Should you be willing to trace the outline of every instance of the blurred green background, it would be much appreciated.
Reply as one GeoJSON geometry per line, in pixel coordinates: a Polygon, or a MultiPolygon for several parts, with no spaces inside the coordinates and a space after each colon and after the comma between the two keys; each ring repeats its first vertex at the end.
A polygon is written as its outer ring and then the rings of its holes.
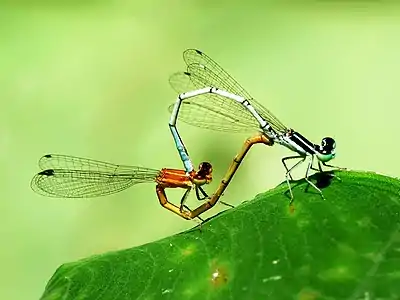
{"type": "MultiPolygon", "coordinates": [[[[46,153],[61,153],[118,163],[159,168],[182,168],[167,125],[169,116],[167,107],[177,97],[168,84],[169,74],[185,69],[181,53],[187,48],[198,48],[216,60],[254,96],[284,122],[316,142],[325,136],[333,136],[337,141],[338,153],[335,164],[353,169],[371,170],[394,176],[398,176],[400,163],[396,157],[400,141],[399,136],[400,19],[397,6],[380,2],[293,1],[278,5],[267,1],[81,1],[10,1],[0,3],[0,102],[0,157],[1,171],[0,231],[1,237],[0,260],[0,299],[38,299],[51,275],[60,264],[95,254],[140,245],[187,229],[197,224],[173,215],[159,206],[153,184],[142,184],[115,195],[91,200],[53,199],[34,194],[30,188],[30,179],[38,171],[37,160],[46,153]]],[[[237,204],[279,184],[285,178],[280,159],[291,152],[279,146],[271,148],[256,146],[248,156],[223,197],[226,202],[237,204]]],[[[205,190],[212,192],[247,135],[226,134],[198,129],[180,123],[179,128],[194,162],[211,161],[215,168],[214,183],[205,190]]],[[[178,201],[182,191],[173,191],[168,194],[178,201]]],[[[211,213],[217,212],[224,207],[218,206],[211,213]]],[[[189,204],[198,204],[192,197],[189,204]]]]}

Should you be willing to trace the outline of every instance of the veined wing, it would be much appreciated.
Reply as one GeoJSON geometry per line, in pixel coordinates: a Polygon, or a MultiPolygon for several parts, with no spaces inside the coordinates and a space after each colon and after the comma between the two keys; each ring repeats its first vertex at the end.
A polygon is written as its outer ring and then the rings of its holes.
{"type": "Polygon", "coordinates": [[[287,127],[282,124],[271,112],[258,102],[230,75],[217,63],[203,52],[195,49],[189,49],[183,52],[184,61],[187,65],[187,70],[194,85],[198,89],[204,87],[210,86],[219,88],[240,96],[248,100],[256,110],[271,126],[276,132],[287,132],[287,127]]]}
{"type": "Polygon", "coordinates": [[[76,198],[97,197],[112,194],[126,189],[135,184],[140,183],[154,181],[160,171],[158,170],[140,167],[119,165],[84,158],[62,155],[49,154],[42,157],[39,161],[39,166],[43,170],[34,176],[31,182],[31,186],[34,191],[42,195],[53,197],[76,198]]]}
{"type": "MultiPolygon", "coordinates": [[[[239,103],[235,101],[216,94],[202,94],[182,101],[178,115],[178,119],[193,126],[220,131],[231,132],[253,132],[259,129],[259,125],[255,119],[247,109],[239,103]]],[[[190,91],[196,90],[201,83],[197,83],[196,80],[202,80],[195,77],[194,79],[189,72],[180,72],[173,74],[170,78],[170,84],[179,94],[190,91]],[[195,81],[197,85],[193,85],[195,81]]],[[[175,104],[168,106],[171,113],[175,104]]]]}

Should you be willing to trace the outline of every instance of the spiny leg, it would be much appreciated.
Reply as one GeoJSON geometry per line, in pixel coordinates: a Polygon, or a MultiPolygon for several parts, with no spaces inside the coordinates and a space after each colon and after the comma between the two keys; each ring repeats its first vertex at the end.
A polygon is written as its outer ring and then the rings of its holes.
{"type": "Polygon", "coordinates": [[[317,171],[321,173],[323,172],[320,162],[319,160],[318,163],[318,168],[319,169],[315,168],[312,164],[310,168],[311,169],[315,171],[317,171]]]}
{"type": "MultiPolygon", "coordinates": [[[[324,173],[324,172],[321,165],[321,161],[318,161],[318,169],[314,168],[316,167],[311,166],[312,171],[313,170],[321,172],[319,173],[324,173]]],[[[327,175],[338,179],[340,182],[342,181],[340,177],[333,173],[327,173],[327,175]]],[[[322,163],[324,166],[336,168],[338,170],[344,170],[347,168],[342,168],[336,167],[329,165],[328,165],[323,162],[322,163]]]]}
{"type": "Polygon", "coordinates": [[[333,168],[339,170],[347,170],[347,168],[343,167],[341,167],[330,165],[325,162],[322,162],[323,165],[327,167],[333,168]]]}
{"type": "Polygon", "coordinates": [[[229,207],[231,208],[235,208],[236,207],[226,202],[219,200],[219,203],[229,207]]]}
{"type": "MultiPolygon", "coordinates": [[[[212,199],[210,198],[201,186],[196,186],[196,195],[198,200],[212,199]],[[202,193],[204,197],[200,198],[198,190],[202,193]]],[[[229,207],[234,208],[234,206],[230,204],[220,200],[219,203],[223,204],[224,205],[229,207]]]]}
{"type": "Polygon", "coordinates": [[[288,174],[289,172],[290,180],[294,180],[293,179],[285,162],[286,160],[298,158],[302,158],[304,156],[297,155],[296,156],[292,156],[286,157],[282,159],[282,162],[287,172],[288,174]]]}
{"type": "Polygon", "coordinates": [[[312,165],[311,165],[310,169],[319,172],[316,174],[325,174],[331,177],[336,177],[341,181],[339,177],[336,175],[331,173],[327,173],[322,170],[321,163],[322,162],[318,161],[318,168],[316,168],[312,165]]]}
{"type": "Polygon", "coordinates": [[[210,198],[208,195],[201,186],[195,186],[196,198],[200,201],[207,199],[211,199],[210,198]],[[199,191],[203,194],[203,197],[200,196],[199,191]]]}
{"type": "MultiPolygon", "coordinates": [[[[333,173],[329,173],[328,172],[329,176],[336,178],[341,182],[342,181],[340,177],[333,173]]],[[[321,172],[323,172],[322,169],[321,162],[319,160],[318,162],[319,168],[321,172]]],[[[324,164],[324,166],[332,167],[334,166],[327,165],[323,163],[322,164],[324,164]]],[[[337,170],[341,170],[341,168],[336,168],[337,170]]]]}
{"type": "MultiPolygon", "coordinates": [[[[299,158],[303,158],[299,161],[287,171],[286,176],[285,174],[287,185],[288,183],[289,190],[291,197],[290,206],[293,203],[294,199],[294,198],[291,187],[289,180],[289,177],[292,178],[290,172],[292,171],[307,158],[302,156],[296,156],[299,158]]],[[[289,157],[292,158],[296,158],[294,157],[289,157]]]]}
{"type": "MultiPolygon", "coordinates": [[[[310,170],[311,169],[315,171],[317,171],[321,173],[325,173],[324,172],[321,165],[321,161],[318,160],[318,169],[312,166],[311,166],[310,170]]],[[[341,182],[342,181],[340,177],[333,173],[327,173],[327,175],[338,179],[341,182]]],[[[330,168],[330,165],[326,165],[329,166],[330,168]]]]}
{"type": "MultiPolygon", "coordinates": [[[[180,202],[180,212],[182,212],[185,205],[184,204],[191,190],[191,188],[188,188],[183,195],[180,202]]],[[[190,209],[189,210],[190,212],[190,209]]]]}
{"type": "MultiPolygon", "coordinates": [[[[347,168],[341,167],[330,165],[324,162],[322,162],[323,165],[327,167],[333,168],[335,170],[347,170],[347,168]]],[[[340,181],[342,181],[340,177],[335,174],[330,174],[333,176],[331,177],[335,177],[340,181]]]]}
{"type": "Polygon", "coordinates": [[[320,194],[323,199],[325,199],[321,190],[313,183],[308,179],[309,177],[309,171],[313,163],[314,157],[314,155],[311,155],[310,161],[307,167],[306,173],[305,175],[305,179],[308,183],[310,185],[316,189],[320,194]]]}

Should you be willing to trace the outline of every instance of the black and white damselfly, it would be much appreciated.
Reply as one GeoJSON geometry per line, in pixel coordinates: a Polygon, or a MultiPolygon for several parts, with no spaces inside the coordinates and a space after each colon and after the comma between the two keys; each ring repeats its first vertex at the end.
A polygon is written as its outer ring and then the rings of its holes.
{"type": "Polygon", "coordinates": [[[171,113],[169,125],[177,148],[187,172],[193,171],[193,165],[176,127],[177,119],[198,127],[227,132],[247,132],[256,130],[274,142],[282,145],[295,152],[297,155],[285,157],[282,162],[286,170],[286,180],[290,190],[291,202],[294,198],[289,180],[293,180],[291,173],[295,168],[308,159],[307,169],[305,175],[305,180],[318,191],[324,199],[323,193],[316,185],[309,180],[310,170],[322,172],[322,165],[333,168],[342,169],[328,164],[335,156],[336,144],[334,139],[330,137],[323,138],[320,145],[313,143],[296,131],[283,125],[271,112],[251,97],[249,93],[219,65],[212,59],[201,51],[194,49],[187,49],[183,54],[184,60],[187,66],[187,71],[173,74],[170,78],[170,84],[179,94],[177,101],[168,108],[171,113]],[[293,166],[288,168],[285,161],[296,158],[300,160],[293,166]],[[313,166],[315,157],[318,163],[318,169],[313,166]]]}

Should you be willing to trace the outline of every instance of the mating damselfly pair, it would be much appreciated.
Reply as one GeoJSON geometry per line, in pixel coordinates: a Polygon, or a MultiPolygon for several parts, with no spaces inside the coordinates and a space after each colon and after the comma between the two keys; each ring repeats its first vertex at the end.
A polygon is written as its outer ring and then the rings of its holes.
{"type": "MultiPolygon", "coordinates": [[[[268,110],[254,99],[250,95],[238,82],[213,60],[201,51],[194,49],[188,49],[182,54],[187,67],[186,71],[173,74],[170,78],[170,84],[179,95],[174,103],[168,107],[171,113],[169,125],[175,144],[184,166],[184,170],[176,169],[163,169],[159,170],[134,166],[119,165],[77,157],[51,154],[43,156],[38,163],[43,171],[35,175],[31,183],[32,189],[47,196],[72,198],[95,197],[119,192],[135,184],[147,182],[157,182],[156,193],[162,206],[186,219],[194,219],[215,205],[228,185],[248,151],[255,144],[264,144],[270,146],[279,144],[293,151],[296,155],[283,158],[282,162],[286,170],[286,180],[289,188],[291,204],[294,198],[290,182],[293,170],[308,159],[308,163],[304,179],[324,197],[322,192],[309,178],[310,170],[322,171],[322,165],[340,169],[327,163],[335,157],[336,142],[332,137],[324,137],[320,145],[311,142],[299,133],[285,126],[268,110]],[[233,160],[226,174],[213,194],[209,197],[202,187],[212,181],[212,165],[208,162],[202,162],[196,171],[191,159],[176,126],[177,120],[202,128],[228,132],[241,132],[258,131],[258,134],[246,140],[241,150],[233,160]],[[165,192],[165,188],[181,188],[186,190],[178,206],[168,201],[165,192]],[[191,210],[184,203],[192,189],[195,189],[197,199],[206,201],[195,209],[191,210]],[[287,165],[286,160],[299,159],[290,169],[287,165]],[[316,159],[319,168],[312,166],[316,159]]],[[[223,201],[219,202],[231,206],[223,201]]]]}

